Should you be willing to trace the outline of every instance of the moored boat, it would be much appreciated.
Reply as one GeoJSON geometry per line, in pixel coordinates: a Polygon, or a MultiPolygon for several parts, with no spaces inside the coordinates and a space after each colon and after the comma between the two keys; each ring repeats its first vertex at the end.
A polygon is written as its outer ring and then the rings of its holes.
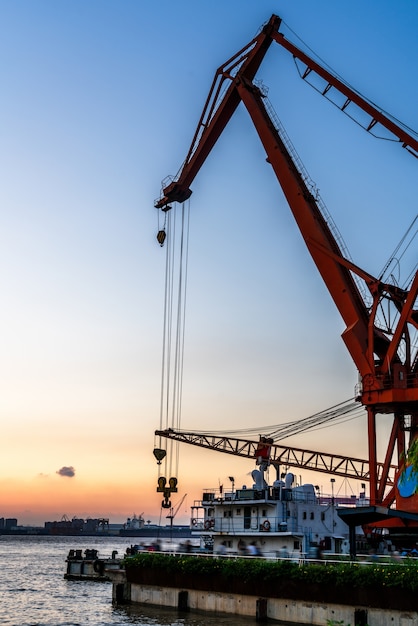
{"type": "Polygon", "coordinates": [[[66,561],[67,565],[66,572],[63,577],[68,580],[83,580],[106,581],[111,580],[108,573],[109,570],[119,570],[121,565],[121,559],[116,557],[118,553],[115,549],[112,553],[111,557],[99,557],[99,552],[95,549],[86,549],[83,557],[83,551],[71,549],[68,554],[66,561]]]}

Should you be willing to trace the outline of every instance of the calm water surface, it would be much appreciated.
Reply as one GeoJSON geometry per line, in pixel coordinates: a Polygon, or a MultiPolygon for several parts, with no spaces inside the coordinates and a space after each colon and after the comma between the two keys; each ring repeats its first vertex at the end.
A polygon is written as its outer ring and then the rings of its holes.
{"type": "Polygon", "coordinates": [[[130,624],[160,626],[251,626],[256,624],[255,619],[230,616],[210,616],[198,614],[178,614],[176,610],[145,607],[116,607],[112,605],[112,583],[104,583],[73,581],[65,581],[64,576],[66,567],[65,560],[70,549],[79,549],[96,548],[102,557],[110,556],[113,550],[117,550],[120,557],[124,555],[127,547],[136,542],[135,538],[101,538],[14,536],[1,535],[0,540],[0,624],[18,626],[84,626],[92,624],[96,626],[120,626],[130,624]]]}

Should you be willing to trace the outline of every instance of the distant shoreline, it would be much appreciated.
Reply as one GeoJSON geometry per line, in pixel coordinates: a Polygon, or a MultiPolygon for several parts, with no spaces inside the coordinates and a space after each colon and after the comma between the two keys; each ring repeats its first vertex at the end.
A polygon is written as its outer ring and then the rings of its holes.
{"type": "Polygon", "coordinates": [[[148,538],[152,537],[171,538],[188,538],[192,537],[191,529],[187,526],[175,526],[171,527],[161,526],[152,526],[146,526],[141,529],[125,529],[91,532],[81,532],[75,529],[67,528],[63,528],[53,532],[47,529],[32,527],[25,527],[13,529],[0,529],[0,536],[4,535],[13,536],[41,536],[60,537],[64,536],[83,537],[102,537],[106,538],[111,537],[139,537],[148,538]]]}

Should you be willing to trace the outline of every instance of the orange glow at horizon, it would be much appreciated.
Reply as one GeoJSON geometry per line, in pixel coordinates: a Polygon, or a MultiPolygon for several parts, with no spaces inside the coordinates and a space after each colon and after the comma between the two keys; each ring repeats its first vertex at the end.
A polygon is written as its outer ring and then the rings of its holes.
{"type": "MultiPolygon", "coordinates": [[[[166,525],[169,511],[161,507],[163,496],[156,491],[159,468],[162,476],[170,477],[169,463],[158,466],[152,454],[152,442],[144,440],[132,455],[132,445],[126,448],[124,458],[115,447],[115,454],[102,456],[93,450],[87,457],[72,450],[71,454],[54,452],[55,470],[49,473],[33,474],[33,463],[31,459],[32,478],[25,478],[29,473],[27,468],[14,477],[4,478],[0,481],[0,489],[2,496],[0,503],[0,517],[18,518],[18,525],[30,525],[43,526],[44,521],[58,521],[65,515],[69,518],[108,518],[111,523],[124,523],[129,516],[143,513],[145,520],[166,525]],[[64,465],[57,460],[67,459],[66,465],[74,467],[75,475],[71,477],[58,475],[58,469],[64,465]]],[[[185,494],[184,501],[177,511],[175,523],[188,524],[191,517],[191,509],[202,496],[205,489],[218,489],[221,484],[226,491],[231,488],[228,476],[234,476],[236,489],[252,484],[251,472],[255,467],[255,460],[243,458],[182,444],[180,448],[180,461],[178,469],[172,472],[178,478],[178,491],[170,496],[172,507],[176,508],[185,494]]],[[[304,471],[301,477],[299,469],[290,469],[300,481],[320,485],[322,493],[329,493],[329,477],[323,474],[314,474],[304,471]]],[[[268,479],[270,483],[276,478],[274,469],[270,467],[268,479]]],[[[308,434],[309,443],[314,447],[313,434],[308,434]]],[[[318,439],[324,435],[317,433],[318,439]]],[[[316,448],[321,448],[318,440],[316,448]]],[[[42,467],[37,458],[37,465],[42,467]]]]}
{"type": "MultiPolygon", "coordinates": [[[[129,463],[120,465],[120,459],[118,467],[104,466],[87,469],[74,462],[75,475],[71,477],[58,475],[56,470],[53,474],[39,474],[30,479],[26,479],[21,476],[4,478],[0,482],[0,488],[2,496],[0,503],[0,517],[18,518],[18,525],[42,525],[46,521],[60,520],[65,515],[69,518],[76,517],[87,518],[106,517],[113,523],[122,523],[134,514],[143,513],[147,522],[166,524],[165,518],[169,511],[161,508],[162,494],[156,492],[158,473],[156,462],[133,469],[129,463]]],[[[219,480],[218,472],[226,465],[223,473],[227,473],[231,462],[236,466],[237,459],[219,459],[218,455],[206,451],[208,462],[202,466],[198,464],[198,457],[202,455],[201,450],[185,450],[184,470],[179,469],[178,482],[178,492],[171,495],[171,504],[175,508],[183,496],[187,494],[183,503],[176,516],[176,523],[189,523],[190,509],[196,499],[200,499],[204,488],[216,487],[219,480]],[[196,470],[190,473],[189,466],[196,466],[196,470]],[[210,458],[214,464],[212,470],[210,458]]]]}

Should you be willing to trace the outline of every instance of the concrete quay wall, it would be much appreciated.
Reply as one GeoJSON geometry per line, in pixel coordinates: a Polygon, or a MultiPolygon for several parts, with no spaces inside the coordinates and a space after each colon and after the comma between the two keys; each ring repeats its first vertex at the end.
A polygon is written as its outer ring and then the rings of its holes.
{"type": "Polygon", "coordinates": [[[113,599],[140,604],[169,607],[185,611],[187,610],[199,612],[232,614],[250,617],[254,617],[259,621],[282,621],[293,623],[325,626],[328,620],[341,621],[345,624],[357,624],[361,626],[418,626],[418,611],[407,611],[383,610],[375,608],[337,604],[308,602],[278,598],[260,598],[255,596],[198,590],[188,590],[172,587],[163,587],[123,582],[120,578],[119,582],[115,580],[113,586],[113,599]]]}

